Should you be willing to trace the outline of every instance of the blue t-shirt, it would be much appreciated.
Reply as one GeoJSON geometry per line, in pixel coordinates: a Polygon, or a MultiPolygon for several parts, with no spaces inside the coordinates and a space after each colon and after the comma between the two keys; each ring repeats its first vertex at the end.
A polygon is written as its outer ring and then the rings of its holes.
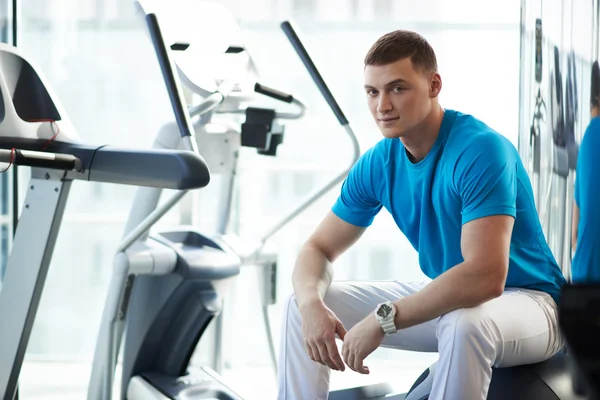
{"type": "Polygon", "coordinates": [[[572,262],[572,282],[600,282],[600,177],[600,118],[596,117],[591,120],[582,140],[578,157],[574,193],[575,201],[580,210],[576,250],[572,262]]]}
{"type": "Polygon", "coordinates": [[[558,302],[561,286],[566,283],[562,273],[545,239],[535,206],[531,183],[517,151],[511,142],[474,117],[446,109],[436,142],[424,159],[417,163],[411,163],[400,139],[384,139],[363,154],[351,170],[342,186],[341,194],[331,210],[340,218],[356,226],[368,227],[383,206],[390,212],[395,222],[418,253],[420,266],[425,275],[432,279],[463,261],[460,242],[462,225],[477,218],[501,214],[515,217],[510,249],[510,259],[506,286],[527,288],[547,292],[558,302]]]}

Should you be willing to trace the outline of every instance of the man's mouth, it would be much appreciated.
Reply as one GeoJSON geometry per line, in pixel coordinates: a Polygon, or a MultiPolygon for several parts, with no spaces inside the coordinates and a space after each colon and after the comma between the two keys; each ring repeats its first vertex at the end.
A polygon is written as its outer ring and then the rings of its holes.
{"type": "Polygon", "coordinates": [[[399,117],[388,117],[384,118],[380,118],[379,121],[382,122],[388,122],[393,121],[399,119],[399,117]]]}

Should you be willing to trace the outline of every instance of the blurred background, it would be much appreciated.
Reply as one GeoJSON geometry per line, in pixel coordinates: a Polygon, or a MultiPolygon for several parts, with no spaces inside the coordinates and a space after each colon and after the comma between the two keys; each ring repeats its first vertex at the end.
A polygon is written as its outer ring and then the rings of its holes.
{"type": "MultiPolygon", "coordinates": [[[[395,29],[414,29],[427,38],[435,49],[443,82],[441,105],[477,116],[512,141],[518,147],[534,181],[538,209],[552,249],[567,275],[570,262],[568,234],[574,172],[568,166],[569,154],[574,153],[552,134],[568,113],[576,144],[589,120],[589,73],[591,62],[598,57],[598,2],[590,0],[496,1],[456,0],[223,0],[240,24],[245,45],[252,56],[264,84],[300,97],[310,106],[304,119],[286,123],[286,137],[275,158],[266,160],[242,148],[233,219],[234,229],[244,237],[255,237],[308,194],[347,166],[353,148],[280,29],[280,22],[292,19],[302,34],[306,47],[357,134],[363,152],[381,138],[368,112],[362,85],[363,56],[380,35],[395,29]],[[535,34],[537,18],[543,20],[542,73],[535,73],[535,34]],[[547,108],[544,118],[536,118],[536,101],[541,95],[547,108]],[[535,141],[542,150],[536,158],[535,141]]],[[[44,72],[83,142],[128,147],[150,148],[159,128],[174,118],[143,17],[137,13],[131,0],[0,0],[0,39],[17,45],[44,72]]],[[[75,181],[71,193],[21,375],[20,391],[23,399],[84,398],[115,250],[120,240],[136,188],[75,181]]],[[[255,269],[244,270],[225,302],[222,373],[252,399],[274,398],[275,386],[263,324],[255,269]]],[[[416,253],[385,210],[361,240],[335,263],[336,279],[385,280],[423,280],[416,253]]],[[[291,274],[297,251],[334,202],[339,192],[339,185],[272,238],[271,243],[278,250],[277,303],[270,308],[271,328],[278,344],[283,303],[291,291],[291,274]]],[[[368,360],[373,377],[346,372],[332,374],[334,388],[376,380],[397,379],[409,385],[438,355],[378,349],[368,360]]],[[[0,175],[1,273],[6,262],[15,218],[29,174],[24,169],[0,175]]],[[[184,204],[197,204],[191,222],[207,230],[214,229],[211,218],[217,206],[201,193],[190,197],[184,204]]],[[[205,363],[210,336],[201,343],[192,362],[205,363]]],[[[159,227],[170,227],[181,221],[183,211],[167,215],[159,227]]]]}

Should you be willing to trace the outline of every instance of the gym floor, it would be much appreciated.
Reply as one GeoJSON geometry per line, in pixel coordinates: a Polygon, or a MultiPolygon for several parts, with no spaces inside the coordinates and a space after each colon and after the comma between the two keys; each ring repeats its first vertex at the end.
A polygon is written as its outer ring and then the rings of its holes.
{"type": "MultiPolygon", "coordinates": [[[[80,400],[86,398],[88,380],[90,373],[90,365],[83,363],[54,361],[26,360],[21,373],[20,388],[21,398],[29,400],[80,400]]],[[[332,389],[342,388],[384,381],[394,381],[398,391],[406,391],[414,381],[438,356],[432,354],[431,360],[420,357],[414,359],[417,363],[410,365],[406,358],[400,363],[389,360],[380,360],[370,369],[375,373],[369,376],[364,376],[351,371],[342,373],[334,372],[331,377],[332,389]]],[[[234,382],[233,387],[248,400],[255,400],[276,399],[276,384],[272,369],[266,366],[254,366],[243,369],[225,370],[223,374],[226,382],[234,382]],[[273,377],[272,379],[265,379],[265,377],[273,377]]]]}

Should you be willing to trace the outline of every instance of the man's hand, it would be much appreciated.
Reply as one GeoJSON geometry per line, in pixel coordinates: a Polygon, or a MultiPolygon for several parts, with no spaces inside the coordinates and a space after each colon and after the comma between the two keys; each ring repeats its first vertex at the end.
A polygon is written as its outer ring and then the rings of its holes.
{"type": "Polygon", "coordinates": [[[346,333],[344,341],[342,351],[344,362],[353,370],[359,373],[365,374],[369,374],[369,368],[363,365],[364,359],[376,349],[379,347],[385,335],[381,326],[377,321],[374,315],[370,314],[346,333]]]}
{"type": "Polygon", "coordinates": [[[306,349],[309,356],[313,361],[323,364],[334,370],[344,371],[345,367],[338,350],[335,340],[336,333],[340,339],[344,339],[346,331],[341,321],[337,318],[333,312],[322,303],[309,306],[301,310],[303,334],[306,349]]]}

